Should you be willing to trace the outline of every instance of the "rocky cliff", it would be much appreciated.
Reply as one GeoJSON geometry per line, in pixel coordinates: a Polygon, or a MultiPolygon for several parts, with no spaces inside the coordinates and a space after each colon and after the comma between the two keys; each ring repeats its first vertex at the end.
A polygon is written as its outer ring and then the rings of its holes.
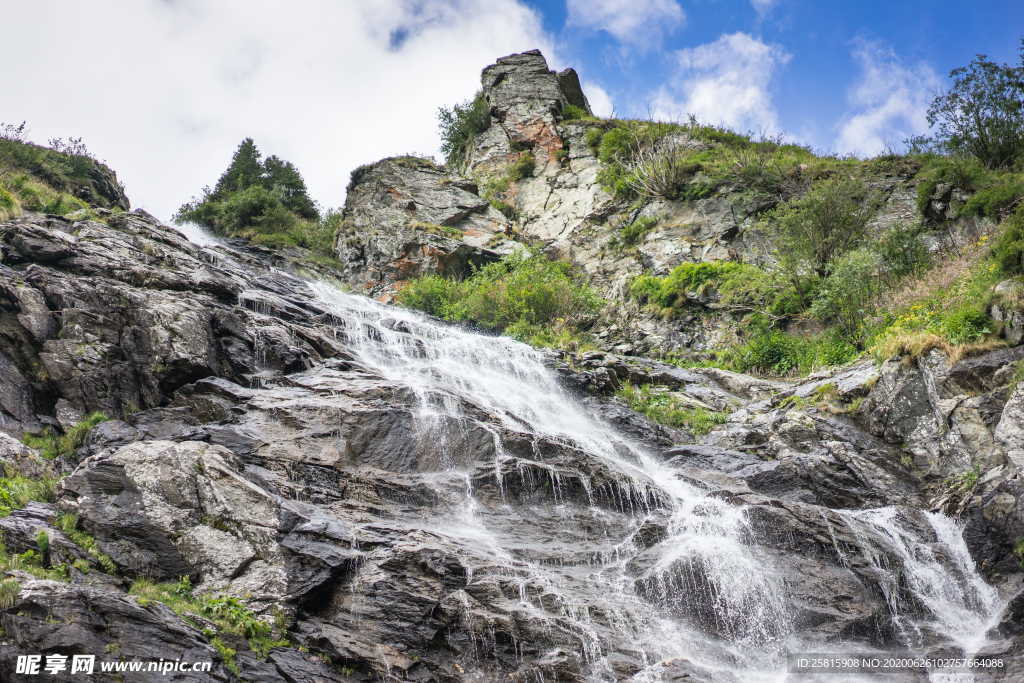
{"type": "MultiPolygon", "coordinates": [[[[1018,680],[1024,675],[1021,540],[1024,536],[1024,390],[1014,372],[1024,350],[1015,345],[956,359],[940,348],[883,362],[865,361],[798,380],[768,380],[710,368],[684,369],[632,353],[663,341],[710,343],[715,335],[658,319],[621,298],[622,283],[641,269],[665,270],[684,259],[758,250],[732,194],[625,206],[596,183],[600,163],[585,140],[588,123],[563,118],[569,106],[588,110],[574,73],[552,74],[537,52],[501,59],[482,76],[492,122],[463,169],[445,169],[418,158],[386,159],[354,173],[335,267],[321,266],[320,277],[349,283],[355,294],[292,273],[289,260],[239,241],[202,249],[142,211],[123,213],[96,207],[87,218],[30,213],[0,223],[0,435],[3,580],[0,584],[0,667],[11,680],[18,654],[92,654],[103,660],[212,660],[212,673],[141,674],[131,680],[436,681],[742,681],[784,673],[786,651],[998,656],[1004,666],[976,674],[976,680],[1018,680]],[[531,243],[573,259],[591,273],[614,303],[605,321],[609,349],[569,357],[468,330],[378,302],[418,273],[456,274],[531,243]],[[653,424],[612,395],[627,382],[724,417],[708,431],[653,424]],[[529,148],[536,169],[500,190],[513,219],[480,194],[529,148]],[[609,247],[624,221],[657,211],[662,225],[627,252],[609,247]]],[[[878,222],[910,210],[911,179],[895,174],[878,181],[889,192],[878,222]]]]}

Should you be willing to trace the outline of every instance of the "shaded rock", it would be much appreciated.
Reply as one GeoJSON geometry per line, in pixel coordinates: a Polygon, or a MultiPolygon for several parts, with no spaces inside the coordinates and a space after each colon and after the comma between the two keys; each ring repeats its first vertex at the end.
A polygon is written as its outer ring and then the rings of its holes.
{"type": "MultiPolygon", "coordinates": [[[[4,644],[0,645],[0,664],[12,681],[30,681],[39,677],[13,675],[17,654],[33,653],[58,654],[70,657],[75,654],[96,654],[97,660],[116,659],[214,661],[213,670],[207,673],[180,672],[168,673],[141,673],[134,676],[138,681],[233,681],[214,649],[199,631],[184,622],[166,606],[156,602],[143,607],[133,598],[86,586],[73,586],[51,581],[29,579],[24,581],[14,605],[0,611],[0,625],[6,634],[4,644]]],[[[48,677],[52,680],[71,681],[80,680],[83,675],[66,672],[48,677]]],[[[98,675],[98,663],[96,680],[113,680],[98,675]]]]}
{"type": "Polygon", "coordinates": [[[411,157],[394,157],[354,171],[346,198],[345,221],[336,239],[335,249],[347,281],[361,291],[374,296],[390,295],[406,281],[420,275],[435,274],[458,277],[468,274],[471,268],[496,259],[513,248],[504,236],[509,226],[508,220],[477,194],[474,186],[448,174],[428,160],[411,157]]]}

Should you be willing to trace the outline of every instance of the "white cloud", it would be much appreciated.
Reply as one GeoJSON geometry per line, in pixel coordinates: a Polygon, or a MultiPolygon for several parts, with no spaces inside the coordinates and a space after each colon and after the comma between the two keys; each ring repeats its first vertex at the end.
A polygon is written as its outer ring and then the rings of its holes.
{"type": "Polygon", "coordinates": [[[926,63],[908,64],[890,49],[875,43],[860,41],[852,53],[861,66],[861,76],[849,93],[851,111],[840,123],[836,151],[864,156],[878,155],[890,148],[897,148],[904,139],[928,131],[926,114],[929,103],[940,89],[942,81],[933,69],[926,63]]]}
{"type": "Polygon", "coordinates": [[[714,42],[676,52],[678,70],[669,86],[661,88],[655,95],[652,104],[655,119],[682,120],[691,114],[703,122],[724,125],[738,130],[771,133],[779,132],[777,117],[769,89],[774,72],[792,57],[780,47],[765,43],[745,33],[739,32],[722,36],[714,42]]]}
{"type": "Polygon", "coordinates": [[[606,31],[622,43],[641,49],[656,47],[664,36],[685,24],[686,14],[676,0],[568,0],[568,25],[606,31]]]}
{"type": "Polygon", "coordinates": [[[595,84],[584,81],[581,85],[593,112],[597,117],[607,118],[611,116],[614,111],[614,106],[611,98],[605,89],[595,84]]]}
{"type": "Polygon", "coordinates": [[[751,0],[751,5],[757,13],[760,19],[762,19],[768,15],[774,7],[778,4],[778,0],[751,0]]]}
{"type": "Polygon", "coordinates": [[[538,47],[557,65],[537,14],[518,0],[379,0],[364,3],[321,0],[287,3],[247,0],[152,0],[145,2],[35,0],[5,8],[5,25],[19,27],[0,40],[0,59],[15,74],[0,90],[0,115],[6,121],[28,120],[32,139],[42,141],[55,136],[79,136],[117,171],[134,203],[165,219],[204,185],[214,183],[242,137],[252,136],[262,151],[293,161],[304,174],[313,196],[326,206],[340,205],[351,168],[387,155],[409,152],[435,153],[438,146],[435,115],[438,106],[469,98],[479,85],[479,70],[502,55],[538,47]]]}

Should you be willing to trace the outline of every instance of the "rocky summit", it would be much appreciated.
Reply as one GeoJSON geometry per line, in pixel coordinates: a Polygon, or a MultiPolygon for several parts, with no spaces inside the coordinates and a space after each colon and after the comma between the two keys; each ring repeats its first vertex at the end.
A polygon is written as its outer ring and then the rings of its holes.
{"type": "MultiPolygon", "coordinates": [[[[106,171],[87,209],[60,215],[28,210],[0,221],[0,564],[0,670],[13,682],[40,678],[15,671],[19,655],[93,655],[98,661],[212,661],[210,672],[95,673],[89,681],[752,681],[785,679],[789,654],[974,658],[1000,662],[971,674],[976,681],[1024,681],[1024,386],[1019,381],[1023,319],[1013,280],[1002,283],[993,304],[995,342],[963,348],[941,343],[798,373],[756,375],[676,360],[675,352],[711,350],[749,322],[716,291],[688,291],[684,315],[667,315],[629,296],[635,275],[664,276],[682,263],[767,263],[766,236],[757,228],[767,200],[739,181],[700,195],[625,200],[598,177],[611,163],[593,143],[611,124],[593,118],[575,71],[554,73],[537,51],[503,57],[482,72],[483,123],[457,167],[411,156],[385,159],[354,171],[330,259],[233,238],[202,247],[128,202],[106,171]],[[594,345],[574,351],[543,349],[391,304],[410,281],[425,277],[464,280],[505,258],[533,253],[566,260],[583,273],[605,303],[589,322],[594,345]],[[623,399],[641,387],[707,422],[663,420],[623,399]],[[650,229],[624,237],[623,229],[647,218],[650,229]]],[[[926,210],[923,246],[948,254],[995,228],[992,219],[953,212],[970,197],[952,184],[923,186],[910,164],[869,167],[876,197],[868,223],[879,233],[926,210]]],[[[714,143],[673,132],[675,149],[712,151],[714,143]]],[[[799,197],[810,169],[796,169],[787,192],[799,197]]],[[[46,680],[85,680],[64,670],[46,680]]],[[[921,669],[898,680],[931,680],[921,669]]]]}

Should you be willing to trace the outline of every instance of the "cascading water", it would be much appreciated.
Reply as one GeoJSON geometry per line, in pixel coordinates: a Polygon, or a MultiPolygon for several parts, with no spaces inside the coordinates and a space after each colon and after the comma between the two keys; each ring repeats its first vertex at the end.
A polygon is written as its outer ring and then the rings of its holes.
{"type": "MultiPolygon", "coordinates": [[[[643,664],[636,680],[659,681],[664,659],[683,657],[723,680],[785,680],[785,650],[795,643],[809,647],[795,630],[784,580],[750,540],[752,531],[744,508],[710,494],[588,412],[561,387],[536,350],[512,340],[487,336],[434,322],[424,316],[341,292],[327,284],[313,283],[314,292],[337,320],[358,365],[407,388],[413,399],[422,472],[452,504],[420,524],[433,533],[446,535],[476,559],[470,581],[493,581],[510,596],[511,610],[571,644],[592,681],[621,679],[610,651],[633,653],[643,664]],[[505,521],[501,511],[509,502],[508,482],[518,478],[522,489],[550,490],[552,507],[520,518],[518,526],[537,525],[529,534],[505,521]],[[489,439],[494,459],[483,472],[475,455],[489,439]],[[495,484],[499,500],[481,498],[484,481],[495,484]],[[647,526],[660,530],[654,542],[640,541],[647,526]],[[575,469],[564,463],[575,456],[589,466],[575,469]],[[473,429],[486,435],[482,441],[467,435],[473,429]]],[[[977,648],[997,607],[996,593],[977,576],[958,531],[947,519],[930,514],[931,551],[913,528],[896,524],[894,508],[843,513],[846,522],[885,549],[868,559],[892,574],[889,557],[897,556],[921,612],[931,615],[926,623],[913,620],[897,588],[881,584],[904,634],[927,627],[947,635],[967,651],[977,648]]],[[[486,623],[466,623],[475,634],[481,661],[494,640],[486,623]]],[[[820,652],[840,648],[834,643],[816,646],[820,652]]],[[[474,622],[466,598],[466,622],[474,622]]],[[[908,634],[905,646],[919,645],[908,634]]]]}

